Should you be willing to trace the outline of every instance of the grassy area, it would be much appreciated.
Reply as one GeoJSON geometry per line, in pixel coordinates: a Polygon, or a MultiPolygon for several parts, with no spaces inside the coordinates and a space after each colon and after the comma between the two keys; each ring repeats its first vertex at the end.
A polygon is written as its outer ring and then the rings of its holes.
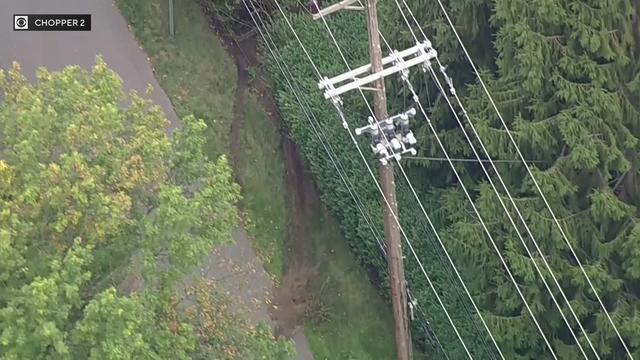
{"type": "Polygon", "coordinates": [[[314,297],[322,302],[322,306],[331,313],[327,321],[315,320],[313,312],[304,330],[308,338],[316,360],[350,359],[348,360],[389,359],[395,358],[395,343],[393,329],[393,318],[389,308],[383,301],[372,284],[368,281],[367,274],[356,262],[350,252],[335,220],[323,211],[315,217],[312,235],[317,254],[317,258],[320,262],[319,275],[313,285],[314,297]]]}
{"type": "MultiPolygon", "coordinates": [[[[229,131],[233,115],[236,78],[235,65],[209,27],[207,20],[195,0],[176,2],[176,36],[172,39],[168,34],[168,2],[164,0],[117,0],[118,5],[131,24],[138,41],[144,46],[154,66],[159,82],[173,103],[179,116],[192,114],[208,122],[210,134],[210,156],[229,152],[229,131]]],[[[305,329],[316,359],[389,359],[394,357],[394,340],[391,313],[352,256],[334,220],[325,213],[312,215],[314,226],[311,234],[320,264],[318,280],[312,285],[314,294],[330,312],[328,320],[317,322],[311,316],[305,329]]],[[[286,192],[284,185],[284,168],[279,134],[255,98],[249,95],[245,101],[245,122],[241,138],[240,169],[235,169],[243,180],[244,207],[248,215],[247,229],[255,237],[257,250],[265,260],[266,269],[277,278],[283,274],[287,217],[286,192]]]]}
{"type": "MultiPolygon", "coordinates": [[[[176,4],[175,9],[176,36],[170,37],[168,31],[168,2],[161,0],[142,1],[128,0],[118,0],[119,7],[128,20],[138,40],[144,47],[154,67],[158,81],[169,97],[180,117],[192,114],[206,121],[209,126],[209,152],[211,156],[229,152],[229,133],[231,123],[234,119],[233,108],[237,78],[235,63],[226,52],[218,38],[210,30],[208,21],[196,1],[184,1],[176,4]]],[[[253,97],[246,96],[245,127],[242,139],[241,169],[235,169],[245,183],[243,203],[247,213],[247,230],[255,237],[257,250],[265,262],[268,271],[278,279],[283,273],[283,251],[286,221],[283,178],[284,171],[282,163],[279,136],[269,121],[263,109],[253,97]]]]}
{"type": "Polygon", "coordinates": [[[209,124],[209,148],[212,156],[228,152],[230,123],[233,119],[233,107],[237,75],[234,61],[224,50],[221,43],[209,28],[209,23],[195,0],[175,2],[175,23],[176,33],[174,37],[169,36],[168,15],[168,0],[117,0],[117,4],[129,22],[136,37],[148,54],[160,84],[170,98],[179,117],[192,114],[209,124]]]}
{"type": "Polygon", "coordinates": [[[284,268],[284,250],[287,218],[285,196],[283,155],[278,132],[257,100],[253,95],[247,94],[245,102],[245,121],[241,138],[242,143],[240,156],[241,162],[241,168],[237,170],[243,181],[243,205],[248,215],[246,227],[249,232],[254,238],[257,252],[262,256],[265,263],[266,270],[277,278],[281,278],[284,268]]]}

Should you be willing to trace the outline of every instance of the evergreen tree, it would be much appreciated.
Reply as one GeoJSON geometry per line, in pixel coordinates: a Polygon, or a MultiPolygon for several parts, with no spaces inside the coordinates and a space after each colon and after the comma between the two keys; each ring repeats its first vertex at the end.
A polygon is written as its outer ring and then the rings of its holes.
{"type": "MultiPolygon", "coordinates": [[[[640,351],[638,313],[640,309],[637,282],[638,263],[633,260],[637,254],[637,166],[638,136],[636,38],[633,30],[635,11],[627,1],[567,1],[561,2],[495,1],[492,22],[496,29],[497,71],[490,83],[491,91],[525,158],[543,162],[533,167],[536,178],[599,294],[626,342],[637,355],[640,351]]],[[[510,358],[546,358],[550,356],[532,321],[484,235],[456,183],[437,191],[439,203],[447,212],[443,231],[461,263],[485,312],[489,315],[503,348],[510,358]]],[[[622,359],[626,356],[624,350],[527,173],[522,165],[499,165],[499,170],[538,242],[601,358],[622,359]]],[[[474,179],[466,186],[474,186],[481,214],[498,242],[528,301],[561,359],[582,358],[574,341],[532,265],[533,260],[544,268],[538,254],[529,258],[486,180],[476,165],[467,169],[474,179]]],[[[475,85],[466,99],[474,122],[494,159],[514,159],[515,151],[480,86],[475,85]]],[[[572,321],[573,330],[579,335],[579,327],[572,321]]],[[[581,337],[581,344],[589,351],[586,341],[581,337]]],[[[562,312],[572,319],[565,305],[562,312]]]]}

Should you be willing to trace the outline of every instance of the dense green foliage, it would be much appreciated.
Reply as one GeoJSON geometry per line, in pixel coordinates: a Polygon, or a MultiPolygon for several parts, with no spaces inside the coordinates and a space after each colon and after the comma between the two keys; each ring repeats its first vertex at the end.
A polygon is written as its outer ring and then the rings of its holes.
{"type": "MultiPolygon", "coordinates": [[[[307,290],[314,299],[333,314],[339,314],[320,324],[313,321],[305,321],[305,333],[315,359],[370,359],[378,356],[386,359],[393,356],[394,347],[391,311],[377,294],[376,286],[366,281],[367,275],[356,263],[335,221],[320,207],[302,216],[304,220],[314,221],[306,238],[285,234],[292,225],[290,221],[294,200],[283,183],[286,167],[281,151],[283,136],[267,113],[248,92],[245,97],[245,119],[237,134],[242,141],[234,161],[235,178],[242,183],[242,209],[245,228],[254,238],[254,245],[259,256],[265,258],[265,269],[278,277],[282,272],[286,261],[290,258],[288,245],[301,244],[314,253],[313,260],[319,268],[307,290]],[[269,174],[269,181],[265,181],[265,174],[269,174]]],[[[232,104],[236,94],[236,67],[209,25],[209,12],[201,7],[202,2],[190,1],[176,2],[175,19],[177,32],[175,37],[167,36],[168,1],[162,0],[118,0],[118,6],[131,24],[136,37],[148,54],[160,84],[173,103],[179,116],[184,116],[193,112],[208,124],[207,140],[213,144],[210,156],[229,145],[231,121],[235,116],[229,107],[218,107],[223,104],[232,104]]],[[[239,339],[234,343],[241,343],[242,339],[235,336],[236,332],[227,331],[226,340],[239,339]]],[[[262,77],[261,72],[253,71],[255,75],[262,77]]]]}
{"type": "MultiPolygon", "coordinates": [[[[596,288],[626,341],[636,356],[640,355],[638,283],[638,244],[636,219],[638,215],[637,158],[639,129],[637,125],[637,45],[634,31],[635,11],[627,1],[572,1],[542,4],[516,1],[494,3],[492,22],[496,29],[497,68],[490,86],[525,158],[543,162],[533,169],[536,177],[596,288]]],[[[505,167],[499,169],[532,230],[593,343],[603,358],[625,358],[625,353],[591,290],[529,178],[525,175],[521,166],[505,167]]],[[[478,205],[492,232],[499,242],[516,277],[525,284],[526,296],[561,359],[581,358],[578,350],[532,267],[531,262],[541,260],[528,258],[483,177],[475,175],[478,205]]],[[[542,358],[547,352],[538,335],[530,330],[531,322],[511,285],[498,279],[504,278],[504,272],[489,253],[454,249],[462,264],[482,265],[486,270],[471,278],[475,287],[485,289],[483,295],[477,297],[491,314],[504,348],[527,357],[542,358]]],[[[479,88],[471,87],[468,100],[474,121],[494,158],[513,158],[514,150],[479,88]]],[[[447,206],[446,224],[447,236],[480,245],[487,241],[477,233],[477,219],[460,217],[464,203],[451,196],[456,190],[448,189],[437,194],[447,206]]],[[[473,267],[464,271],[472,275],[473,267]]]]}
{"type": "MultiPolygon", "coordinates": [[[[477,64],[486,71],[485,78],[526,159],[538,161],[533,168],[537,180],[624,338],[636,356],[640,356],[639,230],[636,223],[638,198],[638,61],[637,7],[625,1],[514,1],[452,0],[444,2],[477,64]]],[[[459,185],[444,162],[406,162],[410,177],[437,222],[437,226],[507,358],[539,359],[551,357],[484,234],[459,185]]],[[[603,358],[622,359],[626,354],[521,163],[500,164],[498,169],[512,194],[598,352],[603,358]]],[[[558,355],[565,360],[582,357],[532,265],[535,260],[528,257],[478,165],[462,163],[457,167],[476,204],[558,355]]],[[[325,202],[337,216],[353,250],[363,263],[374,266],[384,278],[384,265],[369,232],[275,63],[269,58],[269,67],[281,111],[318,181],[325,202]]],[[[493,159],[515,159],[515,152],[481,88],[476,84],[471,71],[434,1],[407,1],[449,67],[474,122],[493,159]]],[[[380,218],[380,197],[330,105],[323,99],[316,85],[317,77],[283,19],[275,12],[271,32],[305,99],[320,120],[374,219],[380,218]]],[[[467,303],[461,298],[424,223],[424,218],[402,182],[398,190],[402,222],[420,256],[424,259],[465,338],[477,355],[486,348],[484,331],[477,328],[478,319],[466,316],[467,303]]],[[[346,70],[324,26],[296,8],[288,17],[324,76],[336,75],[346,70]]],[[[469,158],[473,155],[457,124],[426,78],[416,74],[414,80],[424,104],[432,104],[433,119],[452,156],[469,158]]],[[[332,15],[329,24],[352,67],[367,63],[367,39],[364,20],[357,12],[332,15]]],[[[452,358],[462,357],[462,350],[411,256],[407,256],[407,270],[412,288],[432,319],[434,328],[452,358]]],[[[414,43],[394,2],[379,2],[383,31],[393,45],[400,47],[414,43]]],[[[441,156],[426,125],[419,118],[416,127],[422,155],[441,156]]],[[[358,95],[344,97],[351,125],[363,124],[367,111],[358,95]]],[[[389,81],[390,111],[404,109],[410,101],[396,81],[389,81]]]]}
{"type": "MultiPolygon", "coordinates": [[[[209,160],[203,152],[206,125],[193,117],[186,117],[181,128],[170,139],[167,135],[167,122],[161,109],[136,95],[124,96],[121,80],[100,58],[91,73],[74,66],[57,73],[39,70],[37,85],[28,84],[16,65],[9,73],[0,72],[0,87],[5,99],[0,105],[0,343],[0,358],[8,359],[186,359],[203,351],[201,328],[177,308],[176,286],[213,246],[228,241],[230,232],[237,222],[235,203],[240,195],[226,159],[209,160]],[[123,279],[132,276],[139,279],[137,286],[123,279]]],[[[263,331],[233,335],[255,349],[256,354],[273,354],[275,358],[283,358],[289,350],[288,345],[273,341],[271,335],[263,331]]],[[[214,341],[223,342],[227,333],[212,334],[214,341]]]]}

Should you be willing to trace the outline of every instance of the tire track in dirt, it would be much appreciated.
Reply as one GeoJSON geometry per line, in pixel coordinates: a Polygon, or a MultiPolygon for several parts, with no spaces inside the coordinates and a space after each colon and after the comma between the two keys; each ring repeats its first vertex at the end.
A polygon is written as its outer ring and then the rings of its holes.
{"type": "MultiPolygon", "coordinates": [[[[238,78],[234,110],[235,118],[230,129],[230,143],[231,159],[235,169],[239,169],[242,164],[241,153],[241,139],[244,122],[245,97],[248,90],[255,90],[257,97],[273,125],[279,129],[285,164],[285,187],[287,191],[288,211],[287,247],[285,272],[280,285],[273,292],[269,301],[273,303],[269,308],[269,317],[276,334],[292,339],[296,347],[299,359],[314,359],[304,332],[303,324],[306,312],[311,300],[310,286],[319,271],[311,238],[311,217],[321,209],[320,198],[310,174],[304,165],[299,147],[290,139],[282,123],[278,108],[267,83],[259,76],[249,79],[249,68],[259,69],[260,64],[257,55],[257,38],[254,34],[237,41],[224,31],[222,26],[216,20],[215,15],[204,1],[199,1],[210,20],[212,28],[222,41],[230,55],[234,58],[238,73],[238,78]]],[[[241,176],[236,172],[237,181],[242,186],[241,176]]]]}

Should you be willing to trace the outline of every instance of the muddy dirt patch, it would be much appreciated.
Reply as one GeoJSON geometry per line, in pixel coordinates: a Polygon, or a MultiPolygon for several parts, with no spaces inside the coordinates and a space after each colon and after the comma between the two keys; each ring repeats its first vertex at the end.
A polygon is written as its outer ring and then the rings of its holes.
{"type": "MultiPolygon", "coordinates": [[[[206,2],[201,2],[211,22],[212,28],[222,40],[229,53],[235,60],[238,71],[238,87],[236,91],[235,120],[231,127],[231,156],[235,169],[241,163],[240,153],[242,126],[244,119],[244,98],[247,90],[254,93],[267,113],[272,124],[279,129],[285,164],[285,184],[288,207],[288,224],[286,244],[286,258],[285,271],[280,284],[274,291],[270,313],[276,333],[295,340],[301,336],[306,314],[312,303],[312,291],[311,286],[318,274],[319,267],[313,242],[311,238],[311,216],[322,208],[318,192],[305,166],[298,147],[286,134],[287,132],[282,123],[276,102],[270,91],[257,56],[257,35],[253,33],[246,36],[234,36],[233,29],[226,29],[218,22],[212,9],[208,8],[206,2]]],[[[242,178],[237,180],[242,186],[242,178]]],[[[296,347],[301,350],[296,340],[296,347]]]]}

